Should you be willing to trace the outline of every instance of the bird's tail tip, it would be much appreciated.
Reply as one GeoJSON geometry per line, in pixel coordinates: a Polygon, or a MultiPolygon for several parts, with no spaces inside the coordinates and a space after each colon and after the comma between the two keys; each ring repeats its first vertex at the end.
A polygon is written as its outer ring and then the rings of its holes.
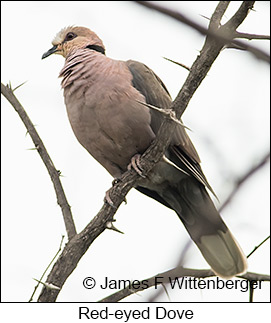
{"type": "Polygon", "coordinates": [[[247,270],[247,259],[238,243],[233,236],[229,230],[225,232],[218,230],[216,234],[202,236],[198,245],[198,246],[207,262],[208,262],[215,274],[225,279],[229,279],[234,277],[238,275],[244,274],[247,270]]]}

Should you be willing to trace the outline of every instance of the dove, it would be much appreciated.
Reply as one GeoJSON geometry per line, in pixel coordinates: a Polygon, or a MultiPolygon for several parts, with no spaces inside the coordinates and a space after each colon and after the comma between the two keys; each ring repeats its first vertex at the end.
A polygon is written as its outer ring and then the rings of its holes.
{"type": "MultiPolygon", "coordinates": [[[[172,100],[167,88],[161,80],[152,70],[142,63],[132,60],[125,61],[113,59],[106,56],[104,43],[94,32],[85,27],[69,26],[58,32],[52,42],[53,47],[43,54],[43,59],[53,54],[62,55],[65,59],[65,64],[59,75],[62,79],[62,85],[67,113],[73,132],[81,145],[117,180],[129,167],[133,167],[141,176],[135,188],[142,193],[175,211],[192,239],[215,274],[227,279],[246,272],[247,266],[246,257],[236,240],[218,212],[208,192],[214,193],[204,174],[200,165],[200,158],[185,129],[181,124],[177,125],[163,158],[153,168],[145,177],[140,166],[140,156],[150,145],[155,138],[163,120],[163,115],[148,106],[149,105],[162,109],[170,108],[172,100]]],[[[109,203],[111,197],[107,197],[109,203]]]]}

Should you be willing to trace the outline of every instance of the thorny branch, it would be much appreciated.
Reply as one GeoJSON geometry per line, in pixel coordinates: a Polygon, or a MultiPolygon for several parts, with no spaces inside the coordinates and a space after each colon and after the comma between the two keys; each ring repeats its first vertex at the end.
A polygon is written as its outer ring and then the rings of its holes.
{"type": "MultiPolygon", "coordinates": [[[[245,172],[242,177],[235,181],[235,185],[233,189],[229,195],[226,199],[222,204],[218,210],[220,214],[221,213],[223,209],[227,207],[231,202],[234,197],[236,197],[239,191],[243,185],[249,179],[266,164],[269,161],[270,155],[269,153],[262,158],[261,158],[259,162],[251,168],[245,172]]],[[[182,249],[182,251],[180,255],[180,257],[177,263],[177,267],[179,267],[183,265],[184,259],[187,252],[192,244],[192,240],[190,238],[185,244],[182,249]]],[[[247,255],[247,259],[248,258],[262,245],[271,237],[269,236],[268,236],[247,255]]],[[[160,294],[161,290],[158,292],[148,301],[150,302],[154,302],[160,294]]],[[[253,290],[254,292],[253,288],[250,293],[250,297],[253,297],[253,290]]]]}
{"type": "Polygon", "coordinates": [[[268,35],[262,35],[246,33],[239,32],[235,32],[234,37],[235,38],[241,38],[251,40],[270,40],[270,36],[268,35]]]}
{"type": "Polygon", "coordinates": [[[65,236],[63,235],[61,239],[60,245],[58,250],[55,255],[46,268],[43,273],[39,280],[34,279],[39,283],[35,286],[35,287],[33,292],[29,300],[29,302],[32,302],[36,291],[38,288],[40,284],[41,283],[42,283],[43,278],[47,271],[50,267],[60,252],[62,248],[62,244],[65,236]]]}
{"type": "MultiPolygon", "coordinates": [[[[270,39],[270,36],[260,35],[257,37],[255,34],[253,38],[246,37],[242,37],[242,33],[235,32],[229,36],[225,33],[218,33],[210,28],[208,29],[196,23],[181,13],[162,6],[154,2],[146,1],[134,1],[137,3],[148,8],[159,12],[191,27],[196,30],[203,35],[207,35],[213,37],[219,41],[221,40],[225,43],[226,47],[241,48],[246,50],[253,54],[256,57],[270,63],[270,56],[262,50],[254,46],[235,39],[233,38],[259,39],[270,39]]],[[[252,10],[255,1],[245,1],[241,4],[244,8],[244,11],[240,6],[239,13],[237,12],[235,16],[234,21],[227,21],[231,24],[243,18],[239,14],[245,12],[247,8],[252,10]]],[[[220,10],[219,15],[217,12],[215,18],[218,22],[218,18],[223,16],[221,14],[227,5],[226,3],[230,3],[230,1],[220,1],[219,5],[221,9],[220,10]]],[[[216,23],[216,27],[220,25],[216,23]]],[[[246,34],[247,36],[250,34],[246,34]]]]}
{"type": "Polygon", "coordinates": [[[61,208],[66,228],[67,233],[69,240],[76,234],[76,230],[71,211],[70,206],[68,202],[59,177],[60,173],[56,169],[43,143],[32,122],[28,116],[25,110],[18,100],[14,94],[14,90],[12,90],[11,86],[6,86],[1,83],[1,92],[14,108],[19,115],[24,124],[27,129],[27,131],[31,138],[35,146],[47,169],[54,186],[55,191],[58,203],[61,208]]]}
{"type": "MultiPolygon", "coordinates": [[[[215,275],[211,270],[197,269],[185,268],[180,266],[168,271],[160,273],[150,278],[145,279],[135,286],[138,288],[132,288],[130,286],[108,296],[98,302],[117,302],[131,295],[144,290],[151,287],[160,285],[164,284],[164,285],[168,284],[170,280],[172,281],[177,278],[186,277],[192,277],[200,279],[207,278],[215,276],[215,275]]],[[[255,283],[257,281],[270,281],[270,275],[263,275],[255,273],[249,272],[241,276],[236,276],[239,278],[245,279],[249,282],[255,283]]]]}
{"type": "MultiPolygon", "coordinates": [[[[86,227],[80,233],[76,234],[75,227],[68,230],[69,226],[65,225],[69,233],[69,241],[54,265],[48,277],[46,282],[53,285],[61,288],[64,284],[66,280],[76,267],[81,258],[95,239],[108,227],[108,223],[113,222],[113,217],[129,190],[135,185],[139,175],[135,171],[131,170],[123,174],[119,182],[114,185],[110,190],[110,196],[115,206],[113,207],[105,203],[100,211],[86,227]]],[[[202,33],[208,35],[206,41],[200,54],[192,66],[189,74],[184,84],[177,97],[173,102],[171,108],[176,114],[177,118],[181,117],[193,95],[207,74],[213,63],[226,43],[229,42],[229,38],[224,36],[222,26],[218,37],[214,29],[203,30],[202,33]]],[[[151,169],[162,157],[166,148],[170,141],[171,135],[177,123],[169,118],[165,118],[156,139],[142,156],[141,165],[146,175],[151,169]]],[[[227,25],[233,34],[235,26],[240,25],[252,7],[254,2],[250,1],[244,1],[235,19],[229,20],[235,23],[227,25]]],[[[59,290],[49,290],[44,288],[39,297],[38,301],[43,302],[54,302],[58,296],[59,290]]],[[[226,8],[225,2],[220,2],[211,19],[210,24],[219,25],[219,20],[226,8]]],[[[29,133],[42,158],[45,150],[41,141],[33,140],[32,134],[36,136],[33,125],[28,123],[25,123],[29,133]]],[[[22,109],[17,109],[19,103],[14,100],[12,90],[1,84],[1,90],[3,94],[8,93],[9,101],[20,115],[22,109]]],[[[193,275],[195,269],[189,272],[186,272],[186,276],[193,275]]],[[[70,211],[68,203],[65,201],[66,208],[70,211]]],[[[49,166],[54,164],[49,159],[49,166]]],[[[256,279],[262,278],[258,273],[256,279]]],[[[231,41],[234,35],[230,35],[231,41]]],[[[54,176],[57,174],[53,170],[54,176]]],[[[229,32],[225,33],[229,36],[229,32]]],[[[64,204],[58,203],[62,206],[64,204]]]]}
{"type": "Polygon", "coordinates": [[[219,212],[220,212],[229,204],[245,182],[255,173],[263,167],[270,159],[270,153],[267,153],[259,162],[250,169],[242,176],[236,181],[234,188],[230,194],[220,207],[219,212]]]}
{"type": "Polygon", "coordinates": [[[260,247],[269,239],[270,239],[270,235],[264,239],[261,243],[256,246],[255,247],[248,255],[247,258],[248,258],[260,247]]]}

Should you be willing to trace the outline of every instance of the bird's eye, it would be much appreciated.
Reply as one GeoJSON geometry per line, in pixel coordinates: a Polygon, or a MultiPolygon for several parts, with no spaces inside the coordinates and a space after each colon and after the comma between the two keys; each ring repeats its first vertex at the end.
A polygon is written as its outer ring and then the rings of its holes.
{"type": "Polygon", "coordinates": [[[78,36],[74,33],[72,32],[70,32],[66,35],[65,40],[65,41],[69,41],[75,38],[76,37],[78,36]]]}

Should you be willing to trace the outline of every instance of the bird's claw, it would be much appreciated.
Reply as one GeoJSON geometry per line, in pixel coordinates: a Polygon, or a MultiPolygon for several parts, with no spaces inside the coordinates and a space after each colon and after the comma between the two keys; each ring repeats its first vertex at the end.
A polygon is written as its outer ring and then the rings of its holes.
{"type": "Polygon", "coordinates": [[[139,154],[134,155],[131,159],[131,161],[127,168],[129,170],[131,170],[133,168],[136,172],[136,173],[140,175],[141,177],[145,178],[147,177],[143,174],[143,170],[141,166],[140,161],[141,155],[139,154]]]}
{"type": "Polygon", "coordinates": [[[116,208],[116,207],[111,199],[109,192],[110,192],[110,189],[106,191],[104,199],[104,202],[108,203],[111,207],[116,208]]]}
{"type": "MultiPolygon", "coordinates": [[[[116,207],[113,202],[110,196],[110,189],[106,191],[104,199],[104,202],[108,203],[110,206],[116,209],[116,207]]],[[[112,180],[112,185],[113,187],[121,181],[122,180],[118,178],[114,178],[113,182],[112,180]]],[[[126,203],[124,204],[127,204],[127,201],[125,197],[124,200],[122,200],[126,203]]]]}

